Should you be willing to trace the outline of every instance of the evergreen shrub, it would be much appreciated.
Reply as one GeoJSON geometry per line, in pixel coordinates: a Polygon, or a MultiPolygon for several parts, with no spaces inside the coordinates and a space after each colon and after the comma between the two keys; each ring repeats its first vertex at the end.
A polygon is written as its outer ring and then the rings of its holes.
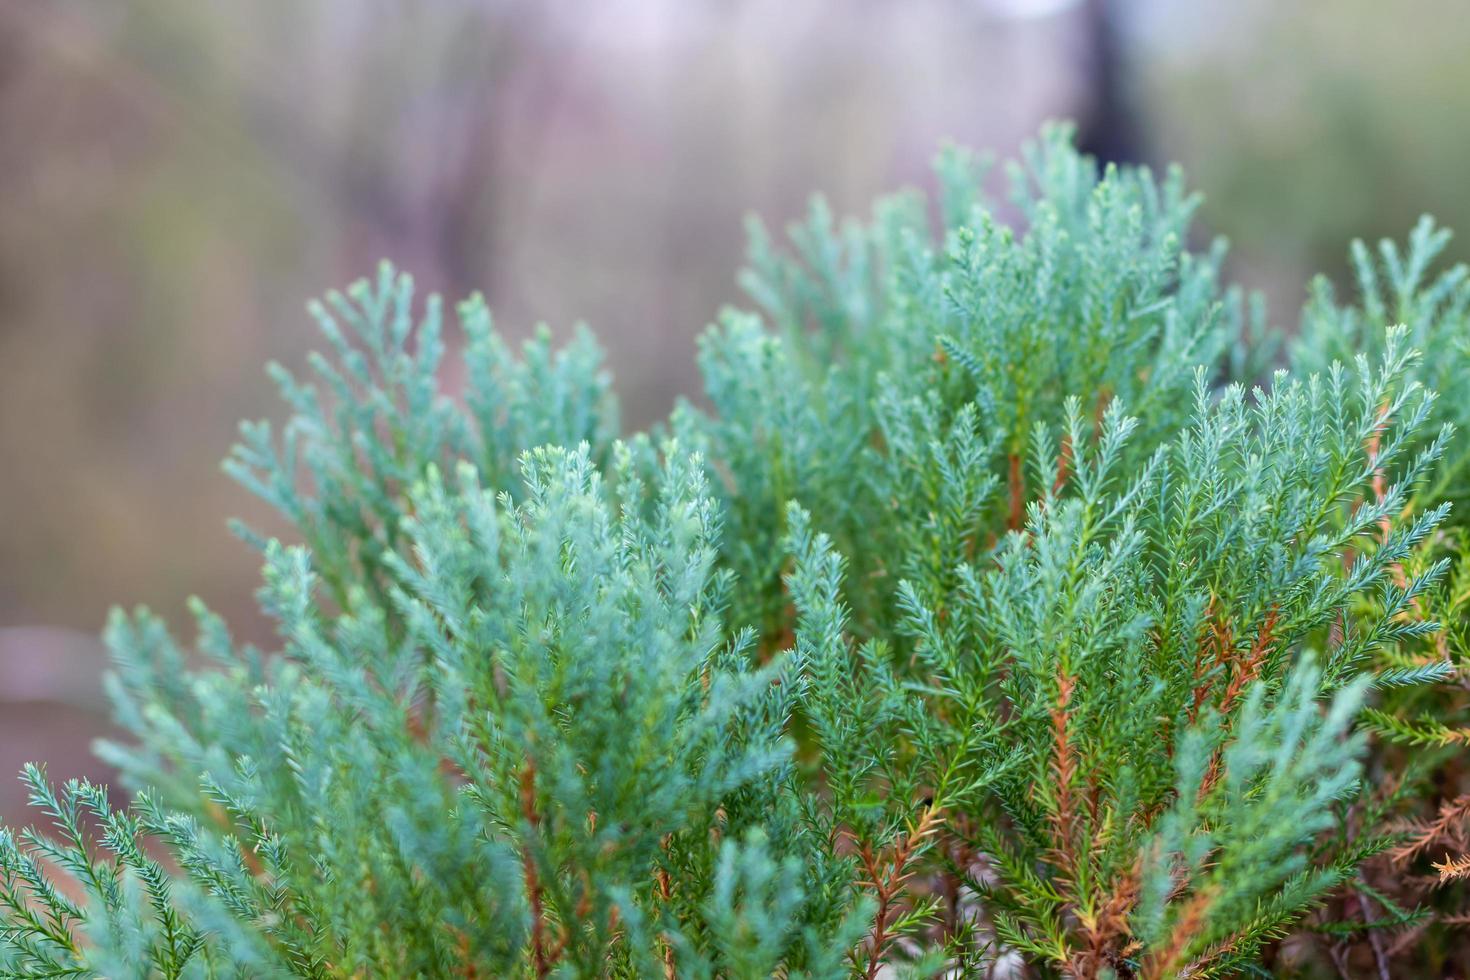
{"type": "Polygon", "coordinates": [[[391,268],[311,306],[331,353],[312,356],[308,379],[271,367],[292,415],[284,427],[247,423],[225,469],[290,521],[292,544],[238,528],[264,558],[260,605],[278,626],[275,650],[237,644],[220,618],[192,600],[198,636],[188,650],[146,609],[110,617],[111,695],[127,740],[100,745],[128,793],[26,770],[37,828],[0,832],[0,974],[10,977],[1195,977],[1364,971],[1435,976],[1467,948],[1459,944],[1470,798],[1461,794],[1470,570],[1459,512],[1470,490],[1470,360],[1470,274],[1433,268],[1448,236],[1425,220],[1404,246],[1354,247],[1357,294],[1345,302],[1319,280],[1291,343],[1275,344],[1260,304],[1222,282],[1223,243],[1200,247],[1182,177],[1095,164],[1053,127],[1008,168],[1009,197],[992,204],[985,163],[956,149],[939,156],[935,199],[909,191],[878,201],[870,220],[838,223],[820,199],[780,242],[756,223],[742,282],[758,311],[725,311],[699,344],[704,393],[649,433],[625,435],[596,341],[505,343],[478,296],[447,313],[391,268]],[[437,380],[446,355],[462,358],[463,397],[447,397],[437,380]]]}

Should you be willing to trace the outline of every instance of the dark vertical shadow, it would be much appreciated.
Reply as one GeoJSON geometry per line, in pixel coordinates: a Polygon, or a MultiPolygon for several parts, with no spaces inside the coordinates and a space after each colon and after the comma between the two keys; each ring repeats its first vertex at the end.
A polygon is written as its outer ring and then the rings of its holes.
{"type": "Polygon", "coordinates": [[[1105,163],[1136,164],[1148,162],[1148,149],[1143,118],[1131,94],[1128,55],[1122,21],[1125,15],[1123,0],[1083,0],[1081,7],[1084,43],[1083,62],[1090,100],[1078,121],[1078,142],[1081,149],[1105,163]]]}

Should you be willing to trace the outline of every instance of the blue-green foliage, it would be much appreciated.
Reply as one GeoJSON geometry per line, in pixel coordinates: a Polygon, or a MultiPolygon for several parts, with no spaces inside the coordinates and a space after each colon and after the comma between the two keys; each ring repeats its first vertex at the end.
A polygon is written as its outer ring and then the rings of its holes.
{"type": "Polygon", "coordinates": [[[820,199],[805,222],[791,227],[793,255],[781,254],[757,224],[744,284],[772,321],[769,333],[753,315],[731,314],[703,340],[701,365],[715,418],[684,409],[675,415],[675,429],[728,467],[728,560],[740,577],[735,609],[769,626],[780,617],[778,542],[784,533],[783,500],[793,496],[818,515],[854,564],[863,629],[885,623],[901,561],[922,561],[943,579],[958,549],[970,553],[1024,522],[1024,503],[1052,482],[1053,473],[1032,477],[1025,465],[1035,424],[1059,424],[1066,397],[1081,397],[1093,425],[1114,397],[1130,407],[1143,429],[1127,463],[1138,466],[1152,447],[1184,424],[1193,406],[1193,371],[1203,364],[1212,376],[1255,369],[1248,339],[1260,331],[1260,312],[1218,283],[1223,243],[1200,255],[1185,246],[1195,202],[1176,171],[1160,184],[1144,169],[1100,168],[1071,147],[1068,130],[1053,127],[1010,169],[1011,209],[1021,215],[1019,228],[1005,224],[986,206],[979,182],[986,169],[970,155],[951,149],[939,157],[942,226],[931,232],[923,197],[911,192],[879,201],[870,225],[850,223],[838,231],[820,199]],[[930,547],[919,555],[906,548],[927,532],[930,547]]]}
{"type": "MultiPolygon", "coordinates": [[[[1463,430],[1470,427],[1470,267],[1460,264],[1436,270],[1436,263],[1450,241],[1451,234],[1426,216],[1415,225],[1404,248],[1390,240],[1379,241],[1376,258],[1362,241],[1354,241],[1350,252],[1358,296],[1356,303],[1347,306],[1338,301],[1331,281],[1321,276],[1312,283],[1309,300],[1303,312],[1300,333],[1292,347],[1292,360],[1306,370],[1322,370],[1334,360],[1345,360],[1362,353],[1377,357],[1383,347],[1387,326],[1401,324],[1408,326],[1407,343],[1427,354],[1415,371],[1416,378],[1441,394],[1436,417],[1463,430]]],[[[1470,499],[1470,452],[1457,447],[1437,473],[1426,497],[1435,500],[1448,499],[1463,507],[1470,499]]]]}
{"type": "MultiPolygon", "coordinates": [[[[520,453],[545,443],[574,447],[586,440],[596,461],[605,462],[617,428],[617,409],[595,340],[583,330],[571,346],[555,352],[544,328],[526,343],[519,361],[494,329],[482,298],[476,296],[459,305],[464,372],[472,381],[465,398],[467,413],[441,393],[437,376],[445,351],[440,298],[431,296],[420,318],[413,306],[413,280],[384,264],[375,283],[357,282],[344,294],[334,291],[309,308],[335,356],[310,355],[315,382],[303,383],[278,364],[268,368],[293,414],[277,441],[267,421],[241,424],[241,440],[225,464],[226,472],[278,510],[296,527],[335,599],[341,603],[354,584],[378,589],[382,558],[396,548],[404,492],[423,477],[426,465],[471,460],[495,489],[516,489],[520,453]]],[[[263,546],[260,536],[241,526],[242,536],[263,546]]]]}
{"type": "MultiPolygon", "coordinates": [[[[1365,795],[1357,709],[1366,697],[1420,691],[1457,673],[1448,657],[1422,655],[1439,625],[1425,610],[1448,566],[1435,535],[1462,480],[1459,404],[1431,393],[1452,377],[1435,348],[1464,341],[1464,272],[1422,285],[1441,238],[1424,225],[1406,258],[1386,247],[1387,293],[1364,260],[1365,310],[1340,310],[1319,286],[1294,368],[1251,390],[1270,358],[1260,311],[1218,281],[1224,246],[1188,249],[1193,201],[1178,175],[1098,166],[1052,129],[1012,168],[1007,209],[986,204],[983,164],[958,150],[941,156],[937,203],[910,192],[879,202],[871,222],[838,225],[820,201],[783,247],[755,225],[745,284],[764,313],[727,312],[700,348],[709,410],[680,405],[662,436],[618,439],[615,405],[590,336],[557,351],[544,331],[515,356],[477,298],[458,307],[459,335],[444,337],[437,298],[416,311],[409,280],[389,270],[313,308],[335,355],[312,358],[313,383],[272,369],[294,414],[281,432],[249,424],[225,468],[291,521],[298,544],[241,531],[265,556],[261,606],[277,624],[276,650],[236,645],[220,618],[193,601],[197,653],[185,652],[150,612],[112,615],[112,695],[128,739],[101,747],[135,795],[126,805],[87,782],[53,788],[39,768],[24,774],[48,831],[0,832],[0,976],[802,977],[975,974],[1019,958],[1040,976],[1210,976],[1247,970],[1392,840],[1349,824],[1365,795]],[[441,393],[442,360],[461,352],[462,398],[441,393]]],[[[1435,745],[1435,729],[1377,704],[1371,729],[1435,745]]]]}
{"type": "Polygon", "coordinates": [[[1335,826],[1335,805],[1356,796],[1363,736],[1346,734],[1367,682],[1366,676],[1338,692],[1324,715],[1318,702],[1319,672],[1309,660],[1295,670],[1274,705],[1265,707],[1266,686],[1255,686],[1247,697],[1228,743],[1221,728],[1193,728],[1179,746],[1173,802],[1142,849],[1140,901],[1134,916],[1139,944],[1153,951],[1151,967],[1167,975],[1238,969],[1249,963],[1264,941],[1284,935],[1292,916],[1352,875],[1359,860],[1384,843],[1377,839],[1313,866],[1306,850],[1317,836],[1335,826]],[[1210,765],[1218,757],[1223,775],[1210,787],[1210,765]]]}

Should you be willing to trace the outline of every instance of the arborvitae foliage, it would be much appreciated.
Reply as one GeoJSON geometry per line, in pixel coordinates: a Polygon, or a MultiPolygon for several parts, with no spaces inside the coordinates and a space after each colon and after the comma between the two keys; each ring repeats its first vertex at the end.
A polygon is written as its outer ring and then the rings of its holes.
{"type": "Polygon", "coordinates": [[[0,975],[23,977],[540,977],[1213,976],[1365,969],[1439,971],[1452,954],[1470,830],[1457,757],[1469,740],[1460,690],[1470,577],[1447,503],[1470,495],[1463,370],[1470,359],[1470,288],[1464,271],[1429,272],[1444,235],[1422,224],[1406,250],[1355,251],[1362,300],[1345,308],[1319,283],[1281,372],[1259,308],[1219,282],[1223,246],[1190,251],[1191,198],[1178,175],[1098,167],[1052,129],[1011,168],[1009,204],[987,204],[985,166],[960,151],[941,155],[937,202],[912,192],[879,202],[871,222],[838,225],[820,200],[782,247],[757,225],[745,283],[762,313],[727,312],[702,342],[706,409],[682,405],[658,432],[618,440],[616,407],[590,336],[558,351],[542,332],[516,356],[495,332],[479,298],[462,304],[450,339],[436,297],[416,309],[409,280],[391,270],[313,307],[334,355],[313,358],[310,382],[272,368],[294,415],[281,431],[249,423],[225,468],[295,525],[294,544],[239,530],[265,557],[261,606],[277,622],[278,650],[236,645],[222,622],[195,600],[196,651],[185,652],[151,613],[115,613],[108,629],[116,716],[131,738],[102,746],[132,797],[26,770],[38,829],[0,833],[0,975]],[[462,355],[463,398],[440,393],[440,360],[462,355]],[[1417,861],[1441,887],[1415,887],[1417,861]]]}
{"type": "MultiPolygon", "coordinates": [[[[1426,541],[1392,574],[1396,585],[1448,561],[1454,564],[1443,588],[1413,598],[1407,618],[1441,621],[1443,628],[1384,649],[1381,662],[1404,677],[1422,676],[1426,669],[1453,667],[1444,684],[1396,686],[1363,712],[1361,724],[1378,738],[1369,775],[1377,789],[1350,818],[1354,828],[1385,820],[1399,838],[1393,850],[1364,866],[1353,891],[1333,904],[1347,922],[1334,924],[1337,934],[1368,942],[1374,955],[1364,962],[1403,967],[1408,974],[1439,975],[1455,963],[1470,962],[1464,939],[1467,919],[1463,884],[1470,859],[1470,801],[1461,760],[1470,741],[1470,698],[1463,665],[1470,650],[1470,531],[1466,525],[1470,500],[1470,442],[1459,436],[1448,443],[1444,460],[1418,495],[1417,506],[1453,501],[1452,524],[1426,541]]],[[[1350,253],[1355,295],[1353,304],[1341,305],[1327,279],[1314,281],[1291,361],[1310,371],[1354,351],[1374,354],[1383,348],[1385,323],[1406,323],[1408,341],[1428,354],[1410,370],[1415,379],[1442,392],[1431,417],[1464,430],[1470,420],[1470,270],[1462,265],[1439,269],[1436,264],[1451,236],[1425,216],[1416,224],[1404,245],[1382,240],[1374,251],[1355,241],[1350,253]]],[[[1383,482],[1375,479],[1375,495],[1383,494],[1383,482]]]]}

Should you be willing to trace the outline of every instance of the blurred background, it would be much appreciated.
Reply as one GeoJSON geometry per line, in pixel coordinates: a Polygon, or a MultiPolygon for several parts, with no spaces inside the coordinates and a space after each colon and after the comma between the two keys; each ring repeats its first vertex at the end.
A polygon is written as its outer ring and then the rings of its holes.
{"type": "Polygon", "coordinates": [[[240,418],[281,414],[260,368],[271,357],[293,366],[316,340],[302,307],[311,295],[369,272],[386,256],[452,297],[483,289],[507,334],[524,336],[542,319],[559,335],[586,319],[608,349],[630,427],[644,427],[695,387],[694,340],[721,304],[741,300],[734,283],[747,211],[780,226],[821,189],[840,213],[864,212],[875,193],[926,180],[928,159],[946,138],[1008,155],[1047,118],[1075,118],[1085,147],[1110,160],[1183,163],[1206,198],[1201,229],[1233,239],[1231,274],[1268,295],[1273,321],[1290,330],[1310,272],[1341,276],[1350,237],[1402,236],[1424,210],[1470,235],[1470,23],[1461,0],[1418,0],[1410,7],[1363,0],[1240,0],[1212,5],[1137,0],[629,0],[602,3],[513,0],[6,0],[0,3],[0,820],[23,818],[15,773],[24,760],[49,759],[53,776],[105,776],[87,746],[106,726],[98,632],[109,604],[145,603],[180,624],[185,596],[198,593],[250,639],[270,639],[252,604],[257,562],[224,528],[227,515],[262,519],[262,509],[217,470],[240,418]]]}

